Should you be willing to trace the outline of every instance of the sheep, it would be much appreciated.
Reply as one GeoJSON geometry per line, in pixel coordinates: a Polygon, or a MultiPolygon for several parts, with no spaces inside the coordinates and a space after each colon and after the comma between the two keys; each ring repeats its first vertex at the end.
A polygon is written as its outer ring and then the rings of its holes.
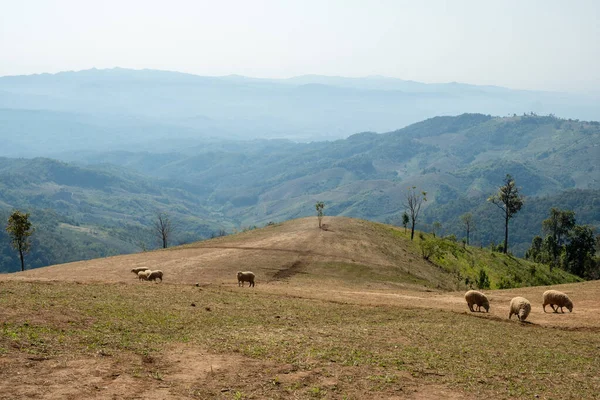
{"type": "Polygon", "coordinates": [[[238,286],[242,285],[240,286],[244,287],[244,282],[249,282],[249,287],[254,287],[255,285],[254,278],[255,280],[255,275],[252,271],[247,271],[243,272],[239,271],[237,272],[238,286]]]}
{"type": "Polygon", "coordinates": [[[150,271],[150,274],[149,272],[147,280],[154,281],[156,281],[157,277],[162,283],[163,277],[163,272],[160,270],[156,270],[154,271],[150,271]]]}
{"type": "Polygon", "coordinates": [[[477,311],[481,311],[481,307],[485,308],[486,312],[489,312],[489,301],[487,297],[482,293],[474,290],[469,290],[471,291],[466,292],[464,297],[467,302],[469,308],[471,312],[475,311],[473,307],[476,304],[478,308],[477,311]]]}
{"type": "Polygon", "coordinates": [[[148,278],[151,272],[149,269],[146,269],[146,270],[138,272],[138,278],[140,281],[144,280],[148,280],[148,278]]]}
{"type": "Polygon", "coordinates": [[[130,271],[132,272],[137,275],[138,275],[139,272],[144,271],[150,269],[146,267],[136,267],[138,268],[134,268],[130,271]]]}
{"type": "Polygon", "coordinates": [[[563,307],[566,307],[571,313],[573,308],[573,304],[569,297],[565,293],[555,290],[548,290],[543,293],[543,306],[544,312],[546,312],[545,305],[550,305],[554,312],[557,313],[560,306],[561,312],[564,313],[563,307]]]}
{"type": "Polygon", "coordinates": [[[516,297],[511,300],[510,305],[509,320],[514,313],[518,317],[521,322],[525,321],[531,310],[531,306],[530,302],[526,299],[522,297],[516,297]]]}

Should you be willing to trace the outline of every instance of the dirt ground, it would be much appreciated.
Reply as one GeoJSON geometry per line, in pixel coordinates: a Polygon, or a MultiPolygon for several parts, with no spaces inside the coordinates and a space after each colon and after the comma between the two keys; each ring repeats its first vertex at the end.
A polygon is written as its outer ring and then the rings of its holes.
{"type": "MultiPolygon", "coordinates": [[[[301,389],[316,387],[322,388],[321,395],[309,396],[316,398],[341,398],[368,399],[373,397],[359,387],[343,396],[336,394],[336,389],[343,374],[361,376],[360,367],[355,370],[328,367],[326,372],[319,368],[308,371],[295,370],[292,365],[279,365],[235,355],[217,355],[191,346],[177,345],[167,349],[158,357],[127,357],[123,355],[99,355],[93,358],[81,358],[75,359],[27,357],[23,355],[18,359],[0,358],[0,379],[0,399],[30,398],[35,399],[169,399],[185,398],[206,399],[306,399],[305,391],[285,389],[290,387],[301,389]]],[[[409,374],[398,372],[399,383],[394,390],[378,392],[377,398],[426,400],[439,399],[469,399],[473,397],[463,392],[436,385],[423,385],[409,374]]]]}
{"type": "MultiPolygon", "coordinates": [[[[259,234],[248,239],[241,235],[237,238],[180,248],[73,263],[0,276],[0,280],[97,282],[153,285],[149,282],[139,282],[129,269],[142,266],[165,271],[164,285],[212,285],[228,290],[252,290],[273,295],[316,299],[340,303],[438,309],[450,312],[471,314],[475,317],[508,321],[508,303],[513,296],[524,296],[532,302],[532,311],[528,319],[531,324],[570,330],[588,330],[600,333],[600,281],[554,286],[574,299],[575,307],[572,313],[553,313],[548,306],[546,314],[542,309],[542,294],[548,287],[487,291],[491,304],[490,313],[470,313],[461,292],[444,292],[410,284],[389,286],[384,283],[350,284],[335,278],[320,280],[310,276],[307,268],[312,259],[366,263],[390,267],[401,258],[406,265],[422,262],[408,252],[395,254],[393,261],[370,241],[361,241],[352,237],[327,241],[336,231],[306,230],[307,226],[315,221],[307,218],[301,225],[280,229],[277,235],[259,234]],[[259,277],[255,288],[238,288],[235,276],[236,270],[254,270],[259,277]]],[[[327,373],[319,370],[297,371],[290,365],[281,365],[236,354],[213,354],[208,350],[178,343],[163,351],[159,357],[142,357],[129,354],[97,354],[93,357],[75,358],[46,358],[11,352],[9,356],[0,355],[0,399],[30,398],[35,399],[127,399],[216,398],[231,399],[254,398],[306,398],[295,392],[283,388],[316,386],[327,389],[327,395],[315,393],[315,398],[343,398],[336,395],[336,386],[348,371],[332,364],[327,373]]],[[[378,393],[378,398],[395,399],[472,399],[468,393],[446,387],[421,383],[409,374],[398,371],[396,390],[378,393]]],[[[358,387],[348,398],[373,398],[358,387]]]]}

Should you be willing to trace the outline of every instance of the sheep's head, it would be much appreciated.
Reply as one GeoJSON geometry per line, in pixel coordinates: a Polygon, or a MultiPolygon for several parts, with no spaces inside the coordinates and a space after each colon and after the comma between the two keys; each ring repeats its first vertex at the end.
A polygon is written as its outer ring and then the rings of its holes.
{"type": "Polygon", "coordinates": [[[567,299],[565,306],[569,311],[570,312],[572,312],[573,308],[573,304],[571,300],[569,299],[567,299]]]}
{"type": "Polygon", "coordinates": [[[240,271],[238,271],[237,274],[238,279],[242,277],[243,275],[244,274],[240,271]]]}
{"type": "Polygon", "coordinates": [[[489,312],[489,302],[487,301],[485,302],[484,302],[482,306],[483,306],[484,309],[485,307],[486,312],[489,312]]]}

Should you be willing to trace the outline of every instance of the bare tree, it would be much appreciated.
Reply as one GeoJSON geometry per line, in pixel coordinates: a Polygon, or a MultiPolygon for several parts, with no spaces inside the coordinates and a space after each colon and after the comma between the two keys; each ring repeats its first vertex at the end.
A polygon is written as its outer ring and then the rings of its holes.
{"type": "Polygon", "coordinates": [[[411,221],[411,241],[414,237],[414,231],[416,222],[423,202],[427,201],[425,191],[417,192],[415,186],[413,186],[407,192],[404,205],[408,211],[409,216],[411,221]]]}
{"type": "Polygon", "coordinates": [[[475,225],[473,219],[473,217],[471,213],[466,213],[460,216],[461,220],[466,230],[466,244],[469,245],[470,237],[470,232],[474,230],[475,230],[475,225]]]}
{"type": "Polygon", "coordinates": [[[519,194],[519,190],[516,186],[515,181],[510,174],[507,174],[504,181],[504,185],[500,187],[497,193],[489,198],[487,200],[494,204],[503,211],[505,220],[505,235],[503,251],[506,254],[508,250],[508,231],[509,221],[521,208],[524,202],[523,196],[519,194]]]}
{"type": "Polygon", "coordinates": [[[155,234],[158,237],[162,244],[162,248],[167,248],[173,231],[173,225],[171,220],[166,213],[161,212],[156,214],[156,219],[154,222],[152,227],[155,234]]]}

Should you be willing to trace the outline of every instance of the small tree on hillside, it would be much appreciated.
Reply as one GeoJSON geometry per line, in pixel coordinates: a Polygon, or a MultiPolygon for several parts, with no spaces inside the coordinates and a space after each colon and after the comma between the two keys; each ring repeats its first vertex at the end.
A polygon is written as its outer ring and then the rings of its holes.
{"type": "Polygon", "coordinates": [[[155,234],[158,238],[162,245],[162,248],[167,248],[172,235],[173,229],[173,224],[167,213],[162,213],[158,213],[152,227],[155,234]]]}
{"type": "Polygon", "coordinates": [[[321,229],[322,227],[322,221],[323,215],[324,203],[320,201],[316,203],[315,206],[317,212],[319,228],[321,229]]]}
{"type": "Polygon", "coordinates": [[[11,244],[13,248],[19,252],[21,264],[21,271],[25,271],[24,255],[28,253],[30,249],[29,237],[33,234],[34,230],[29,219],[30,213],[22,213],[16,209],[9,217],[6,229],[7,232],[11,238],[11,244]]]}
{"type": "Polygon", "coordinates": [[[432,232],[434,239],[436,236],[436,232],[438,232],[438,235],[441,230],[442,226],[442,224],[438,221],[434,221],[432,225],[432,232]]]}
{"type": "Polygon", "coordinates": [[[476,279],[476,284],[479,289],[489,289],[490,287],[490,282],[489,277],[485,270],[482,267],[479,272],[479,276],[477,280],[476,279]]]}
{"type": "Polygon", "coordinates": [[[496,194],[488,198],[489,201],[497,206],[503,211],[505,222],[505,235],[503,251],[506,254],[508,250],[508,233],[509,221],[521,208],[524,202],[522,195],[520,195],[519,190],[516,186],[515,182],[511,175],[507,174],[504,181],[504,185],[500,187],[496,194]]]}
{"type": "Polygon", "coordinates": [[[402,216],[402,225],[403,225],[405,229],[405,234],[406,232],[407,226],[410,220],[409,216],[405,211],[402,216]]]}
{"type": "Polygon", "coordinates": [[[460,217],[466,231],[466,244],[469,245],[470,239],[470,232],[476,229],[475,228],[475,227],[472,215],[471,213],[465,213],[460,217]]]}
{"type": "Polygon", "coordinates": [[[408,190],[406,194],[405,201],[404,205],[408,211],[409,216],[411,221],[411,240],[415,239],[414,238],[414,231],[416,222],[418,218],[421,207],[423,202],[427,201],[425,191],[417,192],[415,185],[408,190]]]}

